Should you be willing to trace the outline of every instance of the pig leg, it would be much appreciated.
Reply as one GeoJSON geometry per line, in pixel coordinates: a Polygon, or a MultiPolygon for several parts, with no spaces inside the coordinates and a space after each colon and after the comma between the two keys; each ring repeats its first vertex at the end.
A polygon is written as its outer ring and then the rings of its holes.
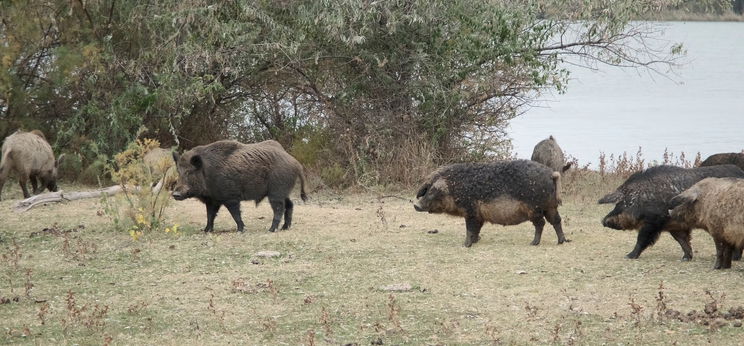
{"type": "Polygon", "coordinates": [[[659,237],[663,225],[664,224],[660,222],[646,221],[639,231],[636,244],[634,248],[631,252],[626,255],[626,258],[633,259],[637,259],[644,250],[648,247],[654,244],[659,237]]]}
{"type": "Polygon", "coordinates": [[[236,223],[238,232],[244,232],[244,224],[241,217],[240,205],[240,201],[233,201],[224,203],[225,206],[228,210],[236,223]]]}
{"type": "Polygon", "coordinates": [[[222,204],[211,201],[208,202],[205,202],[207,211],[207,224],[205,228],[204,227],[204,232],[212,232],[214,227],[214,220],[222,204]]]}
{"type": "Polygon", "coordinates": [[[744,248],[734,247],[733,253],[732,256],[732,260],[736,261],[740,261],[742,257],[742,253],[744,249],[744,248]]]}
{"type": "Polygon", "coordinates": [[[541,238],[542,233],[545,223],[546,223],[544,218],[541,214],[539,217],[532,220],[531,220],[535,228],[535,232],[533,241],[529,244],[534,245],[539,245],[541,238]]]}
{"type": "Polygon", "coordinates": [[[685,229],[687,230],[670,231],[670,233],[673,237],[681,246],[684,253],[682,261],[690,261],[693,257],[691,245],[690,241],[691,239],[691,229],[685,229]]]}
{"type": "Polygon", "coordinates": [[[37,178],[35,175],[31,175],[29,178],[32,188],[33,194],[35,195],[40,193],[41,191],[38,189],[37,178]]]}
{"type": "Polygon", "coordinates": [[[275,200],[270,199],[270,203],[273,211],[273,217],[272,224],[268,232],[275,232],[278,227],[282,217],[285,211],[285,203],[284,199],[279,200],[275,200]]]}
{"type": "Polygon", "coordinates": [[[722,269],[723,256],[724,248],[723,242],[718,239],[714,239],[714,241],[716,248],[716,260],[713,269],[722,269]]]}
{"type": "Polygon", "coordinates": [[[557,209],[552,209],[547,212],[545,217],[555,230],[558,240],[558,244],[561,244],[565,242],[569,242],[572,241],[566,238],[562,229],[562,220],[560,215],[557,209]]]}
{"type": "Polygon", "coordinates": [[[732,260],[733,247],[730,243],[723,241],[722,242],[723,247],[722,265],[722,269],[726,269],[731,268],[732,260]]]}
{"type": "Polygon", "coordinates": [[[479,234],[481,229],[483,225],[483,221],[482,221],[475,217],[466,217],[466,235],[464,245],[466,247],[470,247],[474,243],[478,242],[480,238],[479,234]]]}
{"type": "Polygon", "coordinates": [[[283,230],[287,230],[291,226],[292,220],[293,209],[293,205],[292,201],[288,198],[287,199],[286,197],[285,202],[284,223],[281,229],[283,230]]]}
{"type": "Polygon", "coordinates": [[[29,198],[30,196],[30,195],[27,188],[27,183],[28,177],[24,176],[21,176],[21,178],[19,178],[19,183],[21,187],[24,197],[25,198],[29,198]]]}

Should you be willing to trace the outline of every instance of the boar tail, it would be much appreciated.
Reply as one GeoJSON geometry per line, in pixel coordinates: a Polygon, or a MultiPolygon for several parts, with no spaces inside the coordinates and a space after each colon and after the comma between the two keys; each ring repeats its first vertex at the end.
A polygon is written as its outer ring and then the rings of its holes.
{"type": "Polygon", "coordinates": [[[560,183],[561,174],[556,171],[552,173],[552,177],[554,185],[555,191],[555,197],[559,205],[562,204],[560,189],[561,184],[560,183]]]}
{"type": "Polygon", "coordinates": [[[305,170],[303,165],[301,168],[300,176],[301,190],[301,200],[302,198],[303,202],[307,202],[307,196],[305,190],[305,180],[306,182],[305,175],[305,170]]]}

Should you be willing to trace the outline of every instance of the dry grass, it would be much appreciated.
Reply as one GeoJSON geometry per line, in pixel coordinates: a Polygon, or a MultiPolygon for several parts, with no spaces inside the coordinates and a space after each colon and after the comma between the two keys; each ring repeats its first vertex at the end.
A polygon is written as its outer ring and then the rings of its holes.
{"type": "MultiPolygon", "coordinates": [[[[9,210],[14,201],[0,201],[0,300],[0,339],[0,343],[69,344],[362,344],[621,344],[736,344],[744,337],[744,329],[722,315],[704,314],[707,310],[725,311],[744,303],[741,287],[744,265],[737,262],[732,270],[713,271],[714,247],[710,237],[700,230],[694,233],[695,260],[683,264],[678,244],[666,234],[637,261],[622,258],[633,247],[636,233],[603,229],[598,221],[610,207],[595,205],[597,198],[620,183],[595,174],[580,171],[566,177],[568,191],[561,211],[569,243],[558,245],[551,227],[547,228],[540,246],[529,246],[533,231],[530,224],[506,227],[485,225],[480,242],[469,249],[463,248],[464,220],[414,212],[410,202],[413,192],[387,192],[402,198],[362,194],[314,194],[310,203],[296,205],[293,229],[272,234],[266,233],[272,215],[268,204],[243,206],[246,234],[237,234],[231,216],[223,209],[217,219],[214,234],[203,235],[205,208],[196,201],[177,202],[166,211],[169,222],[181,223],[182,235],[150,234],[135,242],[128,234],[114,232],[98,201],[86,200],[35,209],[20,215],[9,210]],[[395,284],[411,284],[410,291],[390,292],[379,288],[395,284]],[[280,257],[255,257],[262,250],[279,251],[280,257]],[[692,310],[700,311],[689,318],[677,318],[692,310]]],[[[5,190],[6,198],[18,198],[18,188],[5,190]]]]}

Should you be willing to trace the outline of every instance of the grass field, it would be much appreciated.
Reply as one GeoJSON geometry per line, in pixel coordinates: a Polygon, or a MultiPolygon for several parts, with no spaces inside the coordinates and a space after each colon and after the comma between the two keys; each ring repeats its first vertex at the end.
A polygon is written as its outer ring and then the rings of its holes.
{"type": "Polygon", "coordinates": [[[595,205],[596,197],[616,187],[611,183],[595,182],[588,193],[567,193],[561,210],[569,243],[557,245],[554,231],[547,225],[540,246],[529,246],[534,231],[529,223],[508,227],[485,225],[480,242],[468,249],[462,247],[465,232],[463,219],[414,212],[410,200],[413,192],[349,193],[315,192],[308,203],[296,203],[294,228],[269,235],[270,205],[242,204],[246,232],[238,235],[228,212],[222,208],[213,235],[200,232],[205,222],[205,207],[195,200],[173,203],[167,210],[167,220],[181,225],[181,234],[147,234],[135,242],[126,232],[115,232],[98,199],[91,199],[35,208],[22,214],[10,210],[21,194],[7,183],[0,206],[0,344],[337,344],[611,344],[739,344],[744,336],[740,311],[727,312],[744,304],[744,264],[735,263],[731,270],[713,271],[714,245],[704,231],[694,231],[695,260],[681,263],[682,250],[667,233],[637,261],[623,258],[634,246],[636,233],[603,229],[599,221],[611,206],[595,205]],[[255,254],[267,250],[280,252],[279,257],[260,257],[255,254]],[[388,291],[390,285],[397,285],[402,291],[388,291]]]}

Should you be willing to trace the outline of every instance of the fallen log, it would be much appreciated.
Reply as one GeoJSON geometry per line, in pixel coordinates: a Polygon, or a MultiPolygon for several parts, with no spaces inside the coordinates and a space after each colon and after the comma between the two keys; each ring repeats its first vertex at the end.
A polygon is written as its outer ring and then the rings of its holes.
{"type": "MultiPolygon", "coordinates": [[[[40,205],[83,199],[100,197],[104,195],[113,195],[124,191],[124,188],[121,184],[90,191],[84,191],[66,192],[61,190],[59,191],[36,195],[23,200],[15,204],[14,209],[17,212],[24,212],[40,205]]],[[[153,189],[153,193],[157,193],[162,188],[163,180],[161,179],[153,189]]],[[[136,191],[141,188],[137,186],[126,188],[131,191],[136,191]]]]}

